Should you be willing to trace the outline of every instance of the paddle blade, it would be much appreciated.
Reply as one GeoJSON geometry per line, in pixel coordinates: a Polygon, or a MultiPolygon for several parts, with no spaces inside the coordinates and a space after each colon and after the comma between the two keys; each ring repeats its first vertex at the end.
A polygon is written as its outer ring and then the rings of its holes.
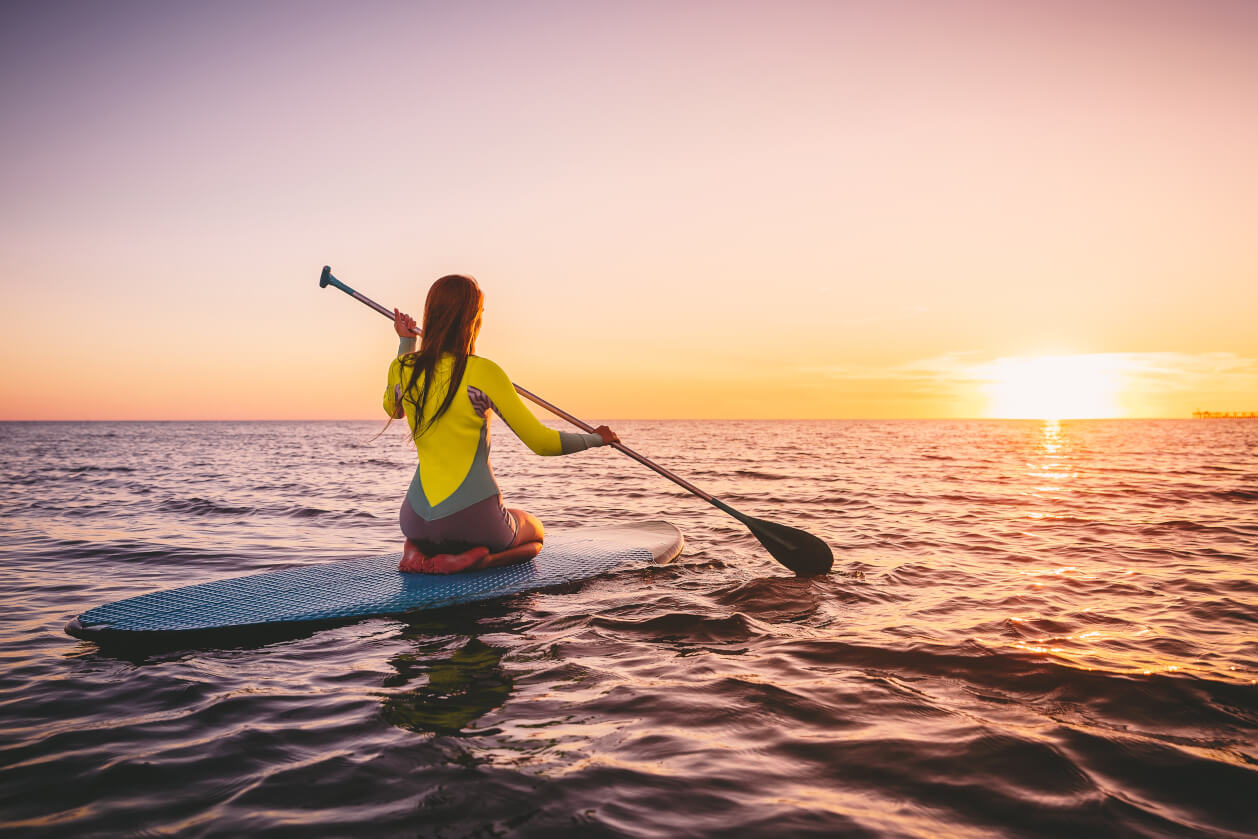
{"type": "Polygon", "coordinates": [[[740,518],[761,543],[777,561],[800,576],[808,576],[829,573],[833,564],[833,555],[830,547],[818,537],[805,531],[765,520],[745,516],[740,518]]]}
{"type": "Polygon", "coordinates": [[[833,564],[833,555],[829,546],[819,538],[805,531],[746,515],[718,499],[708,497],[709,503],[737,519],[749,528],[753,534],[777,561],[800,576],[808,576],[829,573],[833,564]]]}

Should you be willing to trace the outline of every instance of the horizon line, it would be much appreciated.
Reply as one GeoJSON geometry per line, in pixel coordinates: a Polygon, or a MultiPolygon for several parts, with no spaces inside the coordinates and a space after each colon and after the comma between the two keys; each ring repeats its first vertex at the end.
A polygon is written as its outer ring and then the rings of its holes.
{"type": "MultiPolygon", "coordinates": [[[[598,418],[606,422],[832,422],[855,421],[953,421],[1046,422],[1115,421],[1157,421],[1215,419],[1253,419],[1248,416],[1221,417],[1168,416],[1061,417],[952,417],[948,416],[926,417],[869,416],[865,417],[648,417],[630,418],[598,418]]],[[[385,422],[370,418],[240,418],[0,418],[0,423],[101,423],[112,422],[144,423],[281,422],[385,422]]],[[[551,421],[562,422],[561,417],[538,417],[543,422],[551,421]]]]}

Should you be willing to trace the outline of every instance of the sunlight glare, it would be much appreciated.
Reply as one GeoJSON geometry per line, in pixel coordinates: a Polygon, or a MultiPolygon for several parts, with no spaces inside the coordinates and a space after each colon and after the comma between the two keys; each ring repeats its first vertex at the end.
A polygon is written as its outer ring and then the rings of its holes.
{"type": "Polygon", "coordinates": [[[1028,419],[1069,419],[1115,417],[1122,414],[1117,398],[1122,386],[1122,361],[1111,355],[1069,355],[1001,358],[980,367],[977,371],[989,401],[988,416],[995,418],[1028,419]]]}

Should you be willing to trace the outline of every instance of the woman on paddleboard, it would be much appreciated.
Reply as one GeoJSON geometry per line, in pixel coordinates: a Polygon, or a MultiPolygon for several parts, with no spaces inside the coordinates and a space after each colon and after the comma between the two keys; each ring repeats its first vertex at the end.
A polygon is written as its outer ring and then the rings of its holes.
{"type": "Polygon", "coordinates": [[[473,278],[450,274],[433,283],[426,300],[420,346],[416,352],[416,323],[410,316],[394,309],[395,329],[401,341],[397,357],[390,367],[382,406],[391,418],[407,418],[420,461],[401,507],[400,526],[406,539],[400,571],[446,574],[524,562],[540,553],[545,534],[541,521],[523,510],[505,508],[489,462],[491,411],[498,414],[524,443],[539,456],[568,454],[620,441],[607,426],[599,426],[594,434],[561,432],[543,426],[520,399],[507,375],[493,361],[473,355],[481,323],[484,296],[473,278]]]}

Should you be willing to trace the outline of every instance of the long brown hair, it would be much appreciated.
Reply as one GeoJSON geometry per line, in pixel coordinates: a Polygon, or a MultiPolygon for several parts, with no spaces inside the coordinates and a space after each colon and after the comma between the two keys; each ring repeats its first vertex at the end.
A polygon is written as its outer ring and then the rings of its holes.
{"type": "Polygon", "coordinates": [[[401,362],[403,371],[410,367],[410,375],[401,398],[415,404],[413,437],[417,439],[449,409],[456,395],[457,387],[465,372],[468,358],[474,351],[483,309],[483,294],[474,279],[468,276],[454,274],[440,277],[429,289],[424,310],[421,342],[418,351],[403,356],[401,362]],[[446,353],[454,356],[454,364],[444,398],[431,420],[423,423],[424,407],[429,397],[437,364],[446,353]]]}

